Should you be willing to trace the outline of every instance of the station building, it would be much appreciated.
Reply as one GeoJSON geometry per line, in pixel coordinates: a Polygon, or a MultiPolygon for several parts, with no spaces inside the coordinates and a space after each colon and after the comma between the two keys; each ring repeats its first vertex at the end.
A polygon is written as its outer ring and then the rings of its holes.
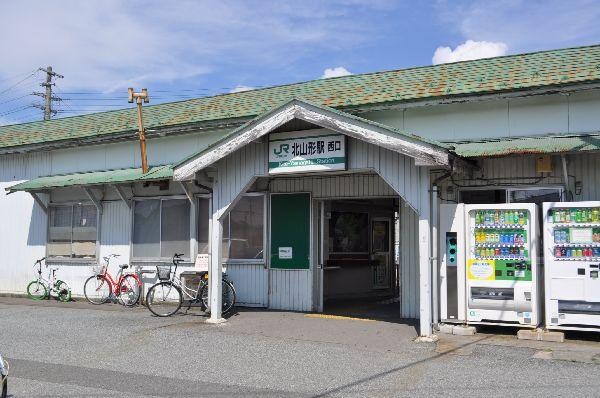
{"type": "MultiPolygon", "coordinates": [[[[22,293],[34,274],[33,261],[44,256],[80,296],[91,266],[112,252],[120,255],[119,262],[146,268],[169,262],[174,252],[186,254],[184,270],[209,268],[212,292],[220,291],[222,269],[235,284],[239,305],[318,313],[345,305],[348,309],[366,302],[391,304],[398,319],[418,319],[421,336],[429,336],[437,313],[438,266],[437,219],[440,203],[498,203],[600,200],[600,46],[589,46],[326,79],[144,107],[150,171],[142,174],[135,108],[0,127],[0,293],[22,293]]],[[[212,294],[211,302],[216,309],[221,295],[212,294]]],[[[222,315],[215,309],[210,317],[217,322],[222,315]]]]}

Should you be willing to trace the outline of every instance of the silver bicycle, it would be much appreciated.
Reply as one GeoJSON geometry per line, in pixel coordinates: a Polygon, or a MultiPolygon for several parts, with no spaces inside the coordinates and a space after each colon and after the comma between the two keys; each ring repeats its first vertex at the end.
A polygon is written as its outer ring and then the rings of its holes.
{"type": "MultiPolygon", "coordinates": [[[[184,285],[181,280],[176,274],[177,268],[182,261],[183,254],[174,254],[172,261],[173,266],[157,266],[157,274],[159,282],[150,287],[146,296],[146,302],[149,310],[155,315],[161,317],[167,317],[177,313],[184,303],[189,307],[198,306],[205,312],[208,307],[208,273],[203,274],[197,289],[192,289],[184,285]]],[[[223,285],[222,294],[223,302],[222,313],[225,314],[231,311],[235,304],[236,298],[236,293],[233,284],[223,274],[223,285]]]]}

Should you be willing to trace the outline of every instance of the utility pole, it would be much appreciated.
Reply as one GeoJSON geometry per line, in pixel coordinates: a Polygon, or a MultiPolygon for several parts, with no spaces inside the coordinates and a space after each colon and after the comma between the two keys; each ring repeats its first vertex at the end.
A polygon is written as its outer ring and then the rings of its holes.
{"type": "Polygon", "coordinates": [[[61,100],[60,98],[52,96],[52,86],[56,84],[52,82],[52,78],[64,78],[64,76],[57,73],[52,70],[52,66],[48,66],[46,69],[42,68],[38,69],[46,73],[46,82],[39,84],[43,87],[45,87],[45,93],[35,92],[32,94],[44,98],[45,102],[43,106],[35,104],[33,106],[40,108],[44,111],[44,120],[50,120],[52,114],[56,114],[56,111],[52,109],[52,102],[61,100]]]}
{"type": "Polygon", "coordinates": [[[142,168],[143,174],[147,173],[149,168],[148,167],[146,148],[146,141],[144,128],[143,124],[142,107],[142,102],[149,103],[149,99],[148,92],[146,88],[142,89],[139,93],[134,92],[134,88],[128,88],[128,102],[133,103],[135,98],[137,106],[139,133],[141,156],[142,168]]]}

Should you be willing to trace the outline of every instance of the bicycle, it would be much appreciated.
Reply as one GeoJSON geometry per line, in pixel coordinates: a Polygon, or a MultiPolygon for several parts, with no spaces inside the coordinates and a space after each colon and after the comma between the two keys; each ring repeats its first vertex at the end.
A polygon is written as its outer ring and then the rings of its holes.
{"type": "MultiPolygon", "coordinates": [[[[150,311],[155,315],[161,317],[167,317],[177,313],[185,301],[188,305],[188,309],[192,306],[200,306],[203,311],[207,310],[209,306],[208,297],[208,273],[203,274],[197,289],[192,289],[184,285],[181,280],[176,274],[177,268],[182,261],[183,254],[174,254],[172,261],[173,265],[165,266],[157,266],[157,274],[159,281],[149,288],[146,298],[146,303],[150,311]]],[[[225,314],[231,311],[235,304],[236,298],[236,293],[233,284],[223,275],[223,287],[222,292],[223,302],[222,313],[225,314]]]]}
{"type": "MultiPolygon", "coordinates": [[[[52,267],[49,268],[49,275],[47,279],[42,276],[42,263],[46,258],[44,257],[35,261],[34,267],[38,266],[39,267],[37,271],[38,275],[36,280],[30,282],[27,286],[27,293],[30,298],[34,300],[41,300],[50,297],[51,294],[55,294],[59,301],[67,302],[71,300],[71,290],[67,283],[61,280],[57,279],[55,274],[58,268],[52,267]]],[[[48,264],[46,263],[46,268],[48,268],[48,264]]]]}
{"type": "Polygon", "coordinates": [[[94,274],[85,281],[84,288],[84,294],[86,298],[91,304],[98,305],[108,302],[114,295],[119,303],[127,307],[133,307],[139,301],[142,286],[141,282],[136,274],[124,274],[124,270],[130,267],[126,264],[119,265],[118,278],[115,280],[108,272],[108,268],[111,258],[116,258],[120,255],[113,254],[104,257],[105,265],[92,267],[94,274]]]}

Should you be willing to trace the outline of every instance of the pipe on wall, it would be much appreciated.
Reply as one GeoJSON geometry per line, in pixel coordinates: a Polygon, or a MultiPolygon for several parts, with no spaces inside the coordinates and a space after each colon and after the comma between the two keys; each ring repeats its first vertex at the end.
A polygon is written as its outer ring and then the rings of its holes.
{"type": "Polygon", "coordinates": [[[433,185],[431,193],[431,205],[432,209],[431,214],[431,263],[432,287],[431,291],[432,297],[432,321],[434,329],[436,329],[439,322],[439,318],[438,314],[439,310],[438,292],[439,287],[438,256],[438,225],[439,213],[438,190],[437,185],[433,185]]]}

